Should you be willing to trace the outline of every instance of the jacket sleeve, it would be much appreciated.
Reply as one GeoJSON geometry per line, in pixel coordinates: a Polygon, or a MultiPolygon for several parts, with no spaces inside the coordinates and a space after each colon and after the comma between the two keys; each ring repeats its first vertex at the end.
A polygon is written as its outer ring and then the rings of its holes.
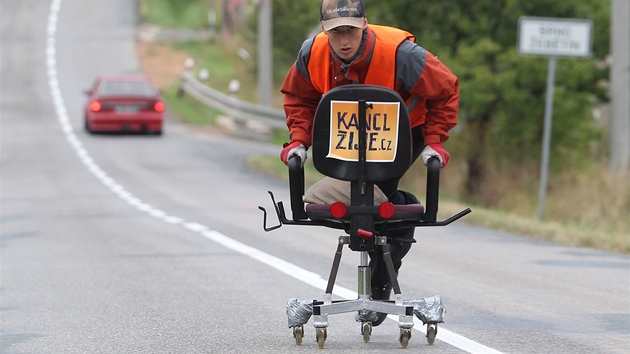
{"type": "Polygon", "coordinates": [[[312,126],[317,107],[323,95],[313,87],[309,76],[308,65],[310,59],[311,51],[314,42],[314,38],[309,38],[303,42],[295,62],[289,71],[281,88],[283,95],[283,102],[286,118],[286,124],[288,128],[291,141],[301,141],[308,149],[312,144],[312,126]]]}
{"type": "Polygon", "coordinates": [[[419,79],[409,92],[414,96],[419,97],[424,99],[426,104],[426,112],[425,121],[422,127],[424,135],[424,145],[444,142],[449,138],[448,131],[457,125],[459,100],[459,87],[457,77],[436,57],[427,51],[426,54],[426,63],[422,71],[419,79]]]}
{"type": "Polygon", "coordinates": [[[322,95],[316,90],[308,79],[298,70],[294,64],[288,73],[282,86],[281,91],[284,95],[283,102],[286,118],[286,122],[290,135],[290,141],[301,141],[307,149],[312,143],[312,125],[317,107],[321,99],[322,95]]]}

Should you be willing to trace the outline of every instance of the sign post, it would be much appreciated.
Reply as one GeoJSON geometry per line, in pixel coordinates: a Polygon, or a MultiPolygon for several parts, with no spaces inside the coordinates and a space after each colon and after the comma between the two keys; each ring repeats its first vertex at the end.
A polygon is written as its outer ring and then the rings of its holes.
{"type": "Polygon", "coordinates": [[[549,153],[551,142],[551,135],[556,64],[557,56],[586,58],[591,55],[592,39],[592,21],[580,19],[549,18],[541,17],[520,17],[519,21],[518,34],[518,49],[520,54],[525,55],[545,56],[549,57],[544,120],[543,142],[541,164],[539,192],[538,217],[540,221],[544,219],[546,195],[548,180],[549,153]]]}

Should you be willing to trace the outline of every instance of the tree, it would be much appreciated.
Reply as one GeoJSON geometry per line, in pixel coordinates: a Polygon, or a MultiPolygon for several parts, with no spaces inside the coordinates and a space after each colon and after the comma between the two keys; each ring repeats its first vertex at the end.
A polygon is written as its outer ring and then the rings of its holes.
{"type": "Polygon", "coordinates": [[[504,162],[511,164],[532,163],[540,157],[547,62],[547,58],[521,57],[516,52],[517,25],[520,16],[587,18],[594,21],[594,57],[589,60],[560,60],[556,79],[552,160],[556,169],[579,163],[585,156],[590,156],[591,140],[601,135],[592,123],[592,110],[594,101],[606,99],[601,83],[606,77],[606,72],[597,68],[597,62],[608,54],[609,0],[584,0],[565,2],[550,0],[444,0],[435,2],[421,1],[372,1],[367,9],[371,23],[385,23],[407,29],[416,35],[418,43],[436,55],[458,75],[461,89],[460,124],[464,126],[458,139],[459,151],[465,154],[467,165],[466,192],[469,197],[492,203],[483,193],[483,186],[487,182],[486,173],[489,163],[500,164],[504,162]]]}
{"type": "Polygon", "coordinates": [[[319,7],[321,0],[302,0],[298,1],[288,0],[274,0],[273,5],[273,39],[275,50],[274,57],[276,61],[284,64],[283,70],[286,75],[287,66],[292,65],[303,42],[313,28],[319,24],[319,7]]]}

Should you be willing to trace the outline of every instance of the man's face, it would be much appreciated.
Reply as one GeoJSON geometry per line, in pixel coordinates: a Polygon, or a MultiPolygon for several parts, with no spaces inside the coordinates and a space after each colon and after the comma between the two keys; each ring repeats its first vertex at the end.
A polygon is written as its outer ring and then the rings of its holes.
{"type": "Polygon", "coordinates": [[[358,51],[362,41],[363,28],[359,28],[350,26],[340,26],[325,32],[329,39],[331,46],[337,55],[344,60],[349,61],[355,57],[358,51]]]}

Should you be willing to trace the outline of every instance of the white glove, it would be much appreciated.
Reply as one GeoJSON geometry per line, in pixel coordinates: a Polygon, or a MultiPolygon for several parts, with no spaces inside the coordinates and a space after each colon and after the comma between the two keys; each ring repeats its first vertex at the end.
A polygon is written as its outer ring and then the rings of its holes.
{"type": "Polygon", "coordinates": [[[283,148],[280,154],[280,158],[282,162],[286,165],[288,163],[288,159],[292,156],[296,155],[301,158],[301,165],[303,166],[307,158],[306,147],[299,141],[295,141],[290,143],[284,144],[283,148]]]}
{"type": "Polygon", "coordinates": [[[442,156],[429,145],[428,146],[427,144],[421,153],[421,157],[425,166],[427,165],[428,161],[431,157],[436,157],[439,159],[441,167],[442,166],[444,166],[444,162],[442,156]]]}
{"type": "Polygon", "coordinates": [[[288,153],[287,159],[291,157],[296,155],[300,157],[302,167],[303,167],[307,158],[307,154],[305,146],[300,144],[300,145],[291,149],[288,153]]]}

